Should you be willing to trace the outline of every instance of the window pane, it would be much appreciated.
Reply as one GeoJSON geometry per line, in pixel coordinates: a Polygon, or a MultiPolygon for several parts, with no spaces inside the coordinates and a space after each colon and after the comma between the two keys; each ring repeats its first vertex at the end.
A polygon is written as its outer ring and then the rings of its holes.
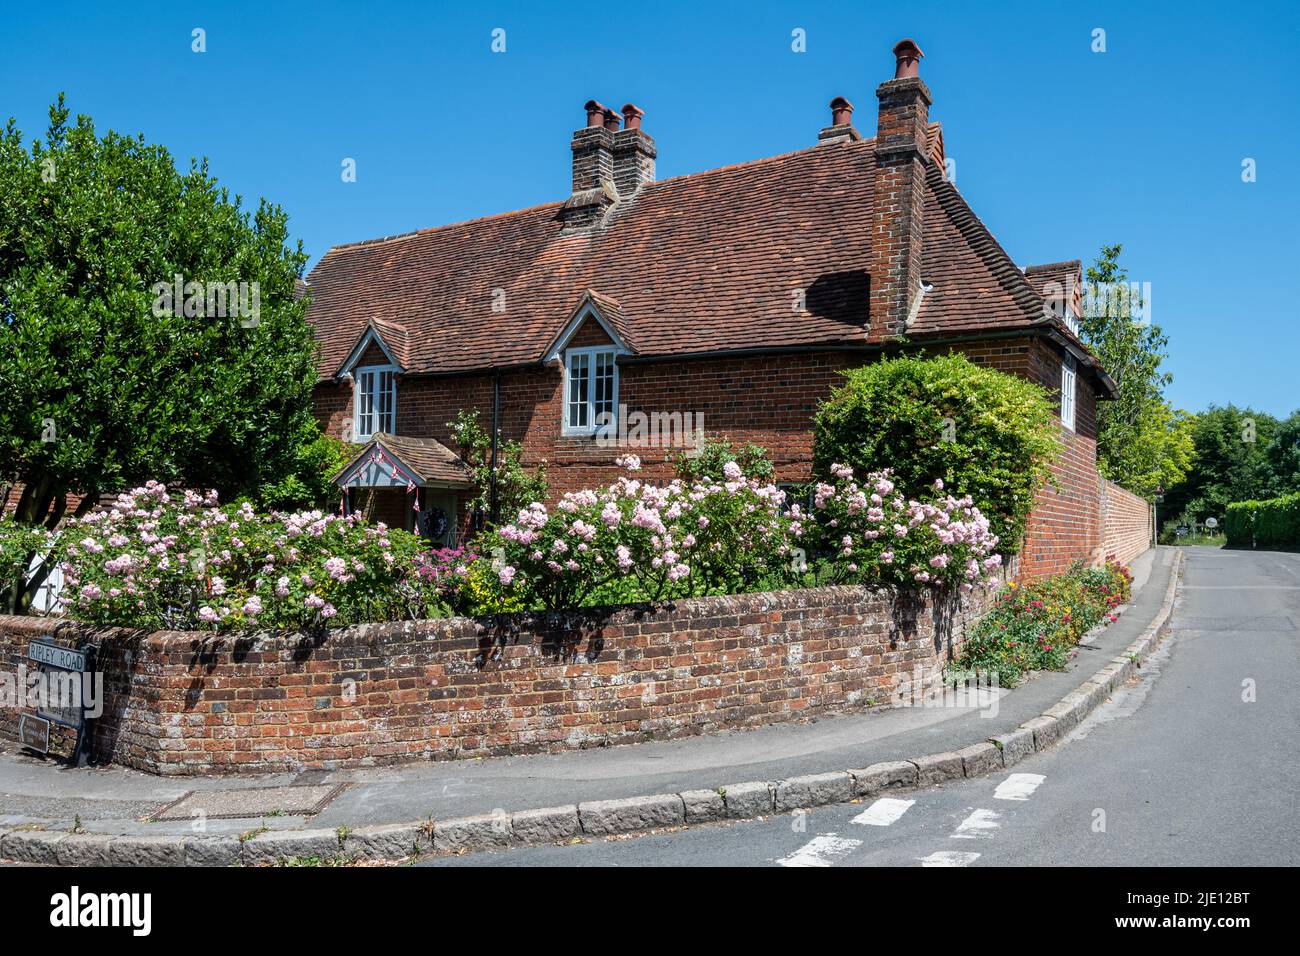
{"type": "Polygon", "coordinates": [[[614,391],[614,353],[597,353],[596,358],[596,377],[593,403],[595,414],[610,413],[614,411],[615,398],[614,391]]]}
{"type": "Polygon", "coordinates": [[[369,437],[373,431],[373,407],[375,382],[373,372],[360,372],[358,382],[359,386],[358,419],[356,428],[357,436],[361,438],[369,437]]]}
{"type": "Polygon", "coordinates": [[[568,424],[572,427],[585,427],[589,426],[588,405],[591,388],[589,356],[584,354],[570,356],[569,373],[569,389],[568,424]]]}
{"type": "Polygon", "coordinates": [[[391,371],[379,372],[377,430],[391,434],[393,430],[393,377],[391,371]]]}
{"type": "Polygon", "coordinates": [[[1061,396],[1061,418],[1064,425],[1073,429],[1075,422],[1075,410],[1076,374],[1068,360],[1062,367],[1061,396]]]}

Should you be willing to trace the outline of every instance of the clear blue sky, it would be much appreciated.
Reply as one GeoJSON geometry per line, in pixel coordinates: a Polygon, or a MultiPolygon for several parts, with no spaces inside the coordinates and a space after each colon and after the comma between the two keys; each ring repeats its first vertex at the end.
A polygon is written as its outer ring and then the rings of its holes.
{"type": "Polygon", "coordinates": [[[658,140],[660,179],[791,150],[813,143],[835,94],[853,100],[860,129],[875,132],[875,86],[892,75],[891,46],[912,35],[927,54],[922,64],[962,192],[1019,264],[1092,256],[1103,242],[1122,241],[1131,278],[1151,283],[1153,318],[1170,336],[1173,403],[1194,410],[1229,401],[1281,415],[1300,407],[1300,309],[1290,281],[1298,272],[1300,200],[1300,15],[1292,3],[973,2],[656,4],[228,3],[174,2],[7,4],[0,19],[0,115],[13,114],[28,138],[43,130],[48,103],[63,89],[72,108],[109,127],[164,144],[182,161],[205,154],[220,181],[253,201],[261,194],[284,205],[314,262],[333,244],[398,233],[564,198],[569,190],[569,137],[583,123],[582,102],[593,97],[615,108],[631,100],[646,110],[645,128],[658,140]],[[357,183],[341,182],[342,158],[357,160],[357,183]],[[1258,182],[1242,183],[1241,162],[1256,159],[1258,182]],[[206,30],[207,53],[191,52],[193,28],[206,30]],[[491,53],[491,31],[506,30],[506,53],[491,53]],[[807,53],[791,52],[793,29],[806,30],[807,53]],[[1106,30],[1106,53],[1091,52],[1093,29],[1106,30]]]}

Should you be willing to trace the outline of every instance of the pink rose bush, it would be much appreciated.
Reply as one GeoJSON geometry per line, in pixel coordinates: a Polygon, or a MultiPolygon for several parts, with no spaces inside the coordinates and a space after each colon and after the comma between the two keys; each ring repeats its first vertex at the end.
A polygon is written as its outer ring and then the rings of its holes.
{"type": "Polygon", "coordinates": [[[88,513],[65,528],[61,544],[65,578],[64,600],[71,616],[93,623],[154,628],[320,627],[324,625],[433,616],[449,613],[445,599],[447,577],[423,571],[428,564],[417,537],[379,524],[369,526],[359,517],[310,512],[257,514],[249,503],[219,507],[215,493],[173,492],[153,481],[119,496],[110,509],[88,513]]]}
{"type": "Polygon", "coordinates": [[[808,512],[774,485],[747,478],[735,462],[726,463],[721,482],[706,478],[691,484],[678,480],[660,485],[638,479],[639,461],[631,456],[620,460],[629,472],[601,491],[585,490],[564,495],[553,508],[534,501],[483,545],[482,552],[493,556],[493,578],[502,593],[523,599],[524,604],[553,609],[622,601],[657,601],[688,596],[831,582],[914,587],[956,587],[965,592],[995,580],[1001,561],[989,523],[968,498],[945,494],[939,481],[926,501],[908,500],[898,493],[888,473],[870,474],[860,486],[847,466],[833,466],[834,483],[817,483],[808,512]]]}
{"type": "Polygon", "coordinates": [[[605,488],[567,493],[551,507],[535,501],[485,540],[479,550],[493,562],[493,578],[504,595],[523,595],[526,603],[554,610],[597,602],[658,601],[692,595],[743,590],[787,562],[790,546],[782,510],[786,496],[777,486],[746,478],[735,463],[728,463],[723,482],[707,478],[689,484],[679,479],[661,485],[638,478],[640,460],[631,454],[618,460],[627,473],[605,488]]]}
{"type": "Polygon", "coordinates": [[[659,483],[641,478],[639,459],[626,455],[623,475],[603,489],[570,492],[551,504],[532,502],[505,525],[481,534],[471,549],[426,550],[416,535],[320,511],[260,514],[247,503],[220,506],[214,493],[174,492],[153,481],[120,496],[113,505],[68,523],[55,546],[65,570],[64,602],[71,616],[93,623],[152,628],[308,628],[497,611],[552,610],[834,583],[969,590],[995,582],[1001,565],[996,536],[970,498],[951,495],[937,481],[923,500],[905,498],[885,471],[860,480],[847,465],[833,465],[831,479],[813,486],[807,505],[792,503],[777,485],[747,476],[735,461],[725,463],[719,476],[659,483]]]}
{"type": "Polygon", "coordinates": [[[942,480],[936,480],[926,501],[907,499],[898,492],[888,470],[870,474],[859,484],[849,466],[837,464],[831,467],[833,483],[818,482],[813,491],[813,507],[823,553],[833,553],[828,575],[831,580],[872,585],[956,587],[963,593],[996,583],[1003,558],[996,552],[998,537],[991,532],[988,519],[974,506],[970,497],[945,494],[942,480]]]}

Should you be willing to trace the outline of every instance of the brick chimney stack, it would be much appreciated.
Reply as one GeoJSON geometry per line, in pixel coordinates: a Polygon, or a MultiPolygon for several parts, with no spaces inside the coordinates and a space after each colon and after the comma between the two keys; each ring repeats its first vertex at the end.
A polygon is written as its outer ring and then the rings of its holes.
{"type": "Polygon", "coordinates": [[[574,132],[572,142],[572,194],[564,204],[562,214],[566,231],[583,230],[599,224],[606,212],[619,198],[614,182],[614,140],[617,135],[618,115],[593,99],[584,104],[587,118],[587,126],[574,132]]]}
{"type": "Polygon", "coordinates": [[[904,334],[909,311],[920,286],[924,195],[926,171],[931,161],[927,152],[928,110],[933,98],[919,75],[919,59],[924,55],[912,39],[903,39],[894,48],[896,63],[895,78],[881,84],[876,92],[879,100],[878,127],[874,151],[875,173],[869,303],[869,339],[877,341],[904,334]]]}
{"type": "Polygon", "coordinates": [[[631,199],[643,184],[653,182],[655,174],[655,160],[657,153],[654,140],[641,129],[641,121],[645,114],[643,110],[630,103],[622,107],[623,129],[615,133],[613,146],[614,180],[619,197],[623,199],[631,199]]]}

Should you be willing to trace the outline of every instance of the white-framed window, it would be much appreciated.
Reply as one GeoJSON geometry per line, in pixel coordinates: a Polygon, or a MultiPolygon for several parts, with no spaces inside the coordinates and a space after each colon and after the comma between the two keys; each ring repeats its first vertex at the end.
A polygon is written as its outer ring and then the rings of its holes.
{"type": "Polygon", "coordinates": [[[563,433],[569,435],[593,434],[597,429],[602,414],[615,414],[617,407],[618,376],[615,350],[606,347],[569,348],[565,357],[563,433]]]}
{"type": "Polygon", "coordinates": [[[1067,352],[1063,356],[1062,364],[1060,417],[1063,425],[1071,431],[1075,430],[1076,420],[1076,361],[1072,355],[1067,352]]]}
{"type": "Polygon", "coordinates": [[[394,433],[395,426],[396,393],[395,366],[367,366],[354,370],[354,440],[360,442],[368,440],[377,432],[394,433]]]}

